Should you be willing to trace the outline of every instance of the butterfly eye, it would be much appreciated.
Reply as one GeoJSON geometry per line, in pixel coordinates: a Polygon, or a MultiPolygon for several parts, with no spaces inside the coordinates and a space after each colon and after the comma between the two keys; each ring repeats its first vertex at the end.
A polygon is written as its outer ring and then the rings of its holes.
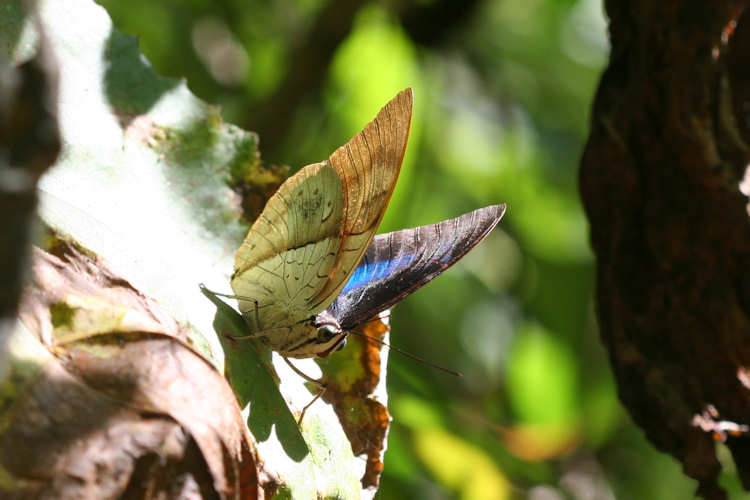
{"type": "Polygon", "coordinates": [[[340,330],[332,325],[327,325],[325,324],[318,327],[318,331],[317,338],[318,343],[327,343],[340,333],[340,330]]]}

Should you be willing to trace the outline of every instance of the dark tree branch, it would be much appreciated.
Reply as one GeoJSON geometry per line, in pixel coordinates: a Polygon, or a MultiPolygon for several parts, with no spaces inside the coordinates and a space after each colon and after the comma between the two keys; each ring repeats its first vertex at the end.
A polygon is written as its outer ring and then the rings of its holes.
{"type": "MultiPolygon", "coordinates": [[[[297,110],[303,102],[311,98],[318,98],[335,51],[351,30],[354,18],[361,7],[366,4],[368,0],[332,0],[320,14],[308,33],[292,48],[289,59],[291,63],[284,79],[275,92],[250,114],[246,127],[259,133],[265,157],[272,158],[277,155],[297,110]]],[[[427,46],[436,46],[445,41],[455,29],[467,20],[479,4],[478,0],[459,2],[448,0],[441,0],[423,5],[416,5],[406,2],[396,4],[395,8],[409,36],[417,43],[427,46]]]]}
{"type": "MultiPolygon", "coordinates": [[[[56,93],[57,77],[55,65],[44,48],[45,44],[42,37],[42,48],[36,58],[12,70],[8,61],[0,60],[4,76],[0,84],[0,213],[2,217],[2,229],[0,239],[0,325],[8,326],[12,325],[16,314],[29,250],[30,232],[37,203],[36,189],[38,179],[55,161],[60,149],[60,141],[56,118],[53,111],[56,93]]],[[[6,332],[0,327],[0,336],[6,332]]]]}
{"type": "Polygon", "coordinates": [[[262,105],[255,109],[249,117],[245,127],[259,133],[264,156],[272,158],[276,154],[294,117],[294,113],[305,100],[318,94],[327,74],[331,59],[340,43],[350,32],[356,12],[367,0],[332,0],[321,12],[306,36],[295,45],[290,52],[289,58],[291,64],[284,79],[273,94],[266,99],[262,105]]]}
{"type": "Polygon", "coordinates": [[[404,2],[400,11],[400,16],[404,28],[414,42],[424,46],[439,46],[457,29],[470,18],[480,3],[478,0],[468,0],[457,2],[453,0],[438,0],[432,2],[415,4],[411,2],[404,2]]]}

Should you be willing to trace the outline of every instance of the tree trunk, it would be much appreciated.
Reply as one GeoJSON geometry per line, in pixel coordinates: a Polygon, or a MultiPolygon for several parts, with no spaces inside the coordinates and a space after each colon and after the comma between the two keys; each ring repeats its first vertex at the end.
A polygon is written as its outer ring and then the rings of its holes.
{"type": "Polygon", "coordinates": [[[750,73],[746,69],[750,46],[750,23],[743,2],[611,0],[604,2],[610,19],[611,59],[601,81],[592,112],[591,133],[581,162],[580,185],[597,261],[597,307],[602,339],[608,350],[618,384],[620,398],[651,443],[682,461],[685,472],[699,481],[699,493],[706,498],[726,498],[716,481],[721,467],[715,454],[715,440],[726,440],[745,488],[750,488],[750,442],[745,435],[750,417],[750,238],[747,197],[740,190],[748,159],[750,73]]]}

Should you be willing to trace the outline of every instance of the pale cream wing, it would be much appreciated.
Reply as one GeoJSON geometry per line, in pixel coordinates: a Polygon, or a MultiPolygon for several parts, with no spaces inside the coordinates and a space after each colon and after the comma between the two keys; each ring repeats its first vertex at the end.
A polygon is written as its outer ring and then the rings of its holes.
{"type": "Polygon", "coordinates": [[[253,225],[235,257],[235,271],[232,278],[231,285],[236,295],[256,300],[261,325],[256,324],[255,302],[240,300],[240,310],[253,331],[257,331],[289,326],[312,315],[306,305],[310,297],[316,295],[327,281],[330,270],[334,266],[339,245],[343,207],[342,183],[334,169],[324,163],[308,165],[286,181],[269,200],[261,214],[253,225]]]}
{"type": "Polygon", "coordinates": [[[316,296],[312,297],[308,307],[315,311],[321,311],[333,302],[361,260],[375,234],[384,214],[396,183],[406,148],[412,114],[413,96],[411,88],[401,92],[382,108],[374,120],[346,144],[338,149],[329,157],[328,162],[336,171],[342,180],[343,194],[343,211],[340,241],[334,266],[330,269],[327,281],[316,296]]]}

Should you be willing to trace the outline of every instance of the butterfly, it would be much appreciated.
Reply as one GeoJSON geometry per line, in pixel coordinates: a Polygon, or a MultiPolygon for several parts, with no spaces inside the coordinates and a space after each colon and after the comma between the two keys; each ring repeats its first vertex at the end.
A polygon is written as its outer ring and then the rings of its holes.
{"type": "Polygon", "coordinates": [[[504,214],[504,204],[487,207],[441,223],[374,237],[396,183],[405,151],[411,121],[413,97],[411,89],[405,89],[385,105],[372,122],[323,162],[306,166],[287,180],[269,200],[236,254],[231,286],[239,303],[239,309],[254,336],[286,358],[304,358],[327,355],[343,346],[347,330],[391,306],[438,275],[483,239],[504,214]]]}

